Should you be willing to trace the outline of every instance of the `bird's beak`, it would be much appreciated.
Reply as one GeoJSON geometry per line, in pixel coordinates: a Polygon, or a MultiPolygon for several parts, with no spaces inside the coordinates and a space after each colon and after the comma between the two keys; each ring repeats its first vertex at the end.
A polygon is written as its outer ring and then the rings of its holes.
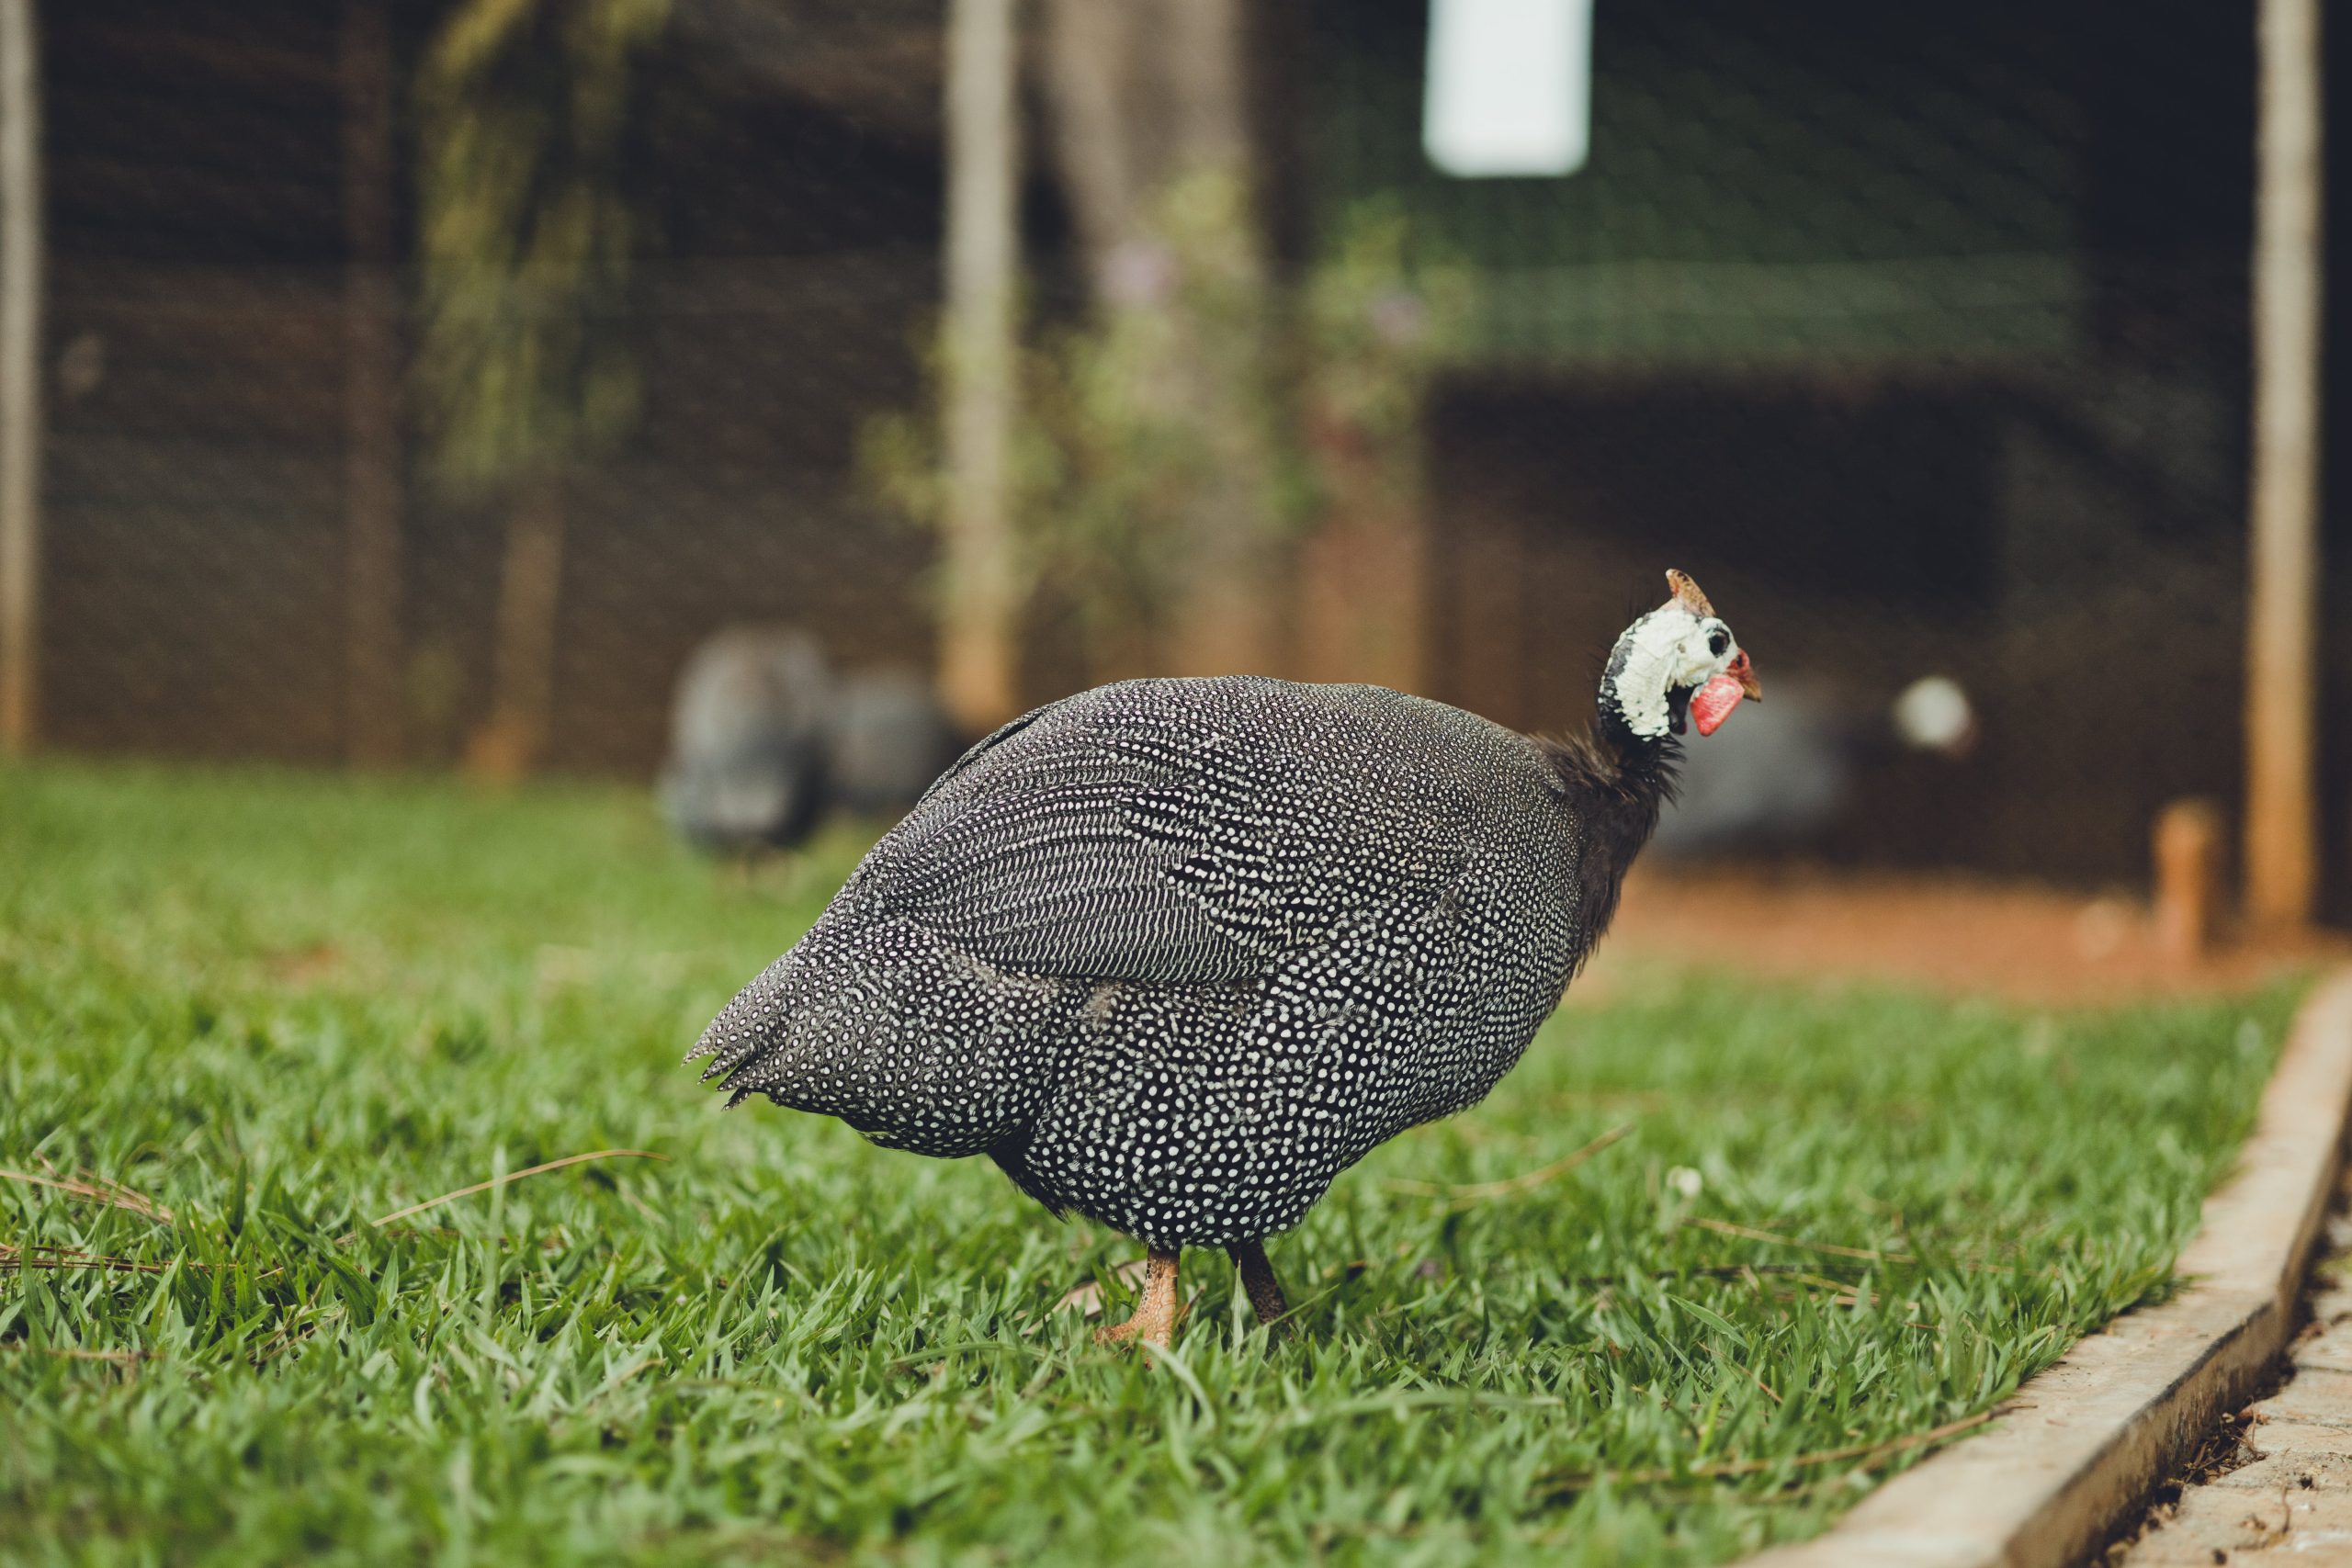
{"type": "Polygon", "coordinates": [[[1747,651],[1742,649],[1725,672],[1738,682],[1743,695],[1747,700],[1761,702],[1760,683],[1754,672],[1747,651]]]}

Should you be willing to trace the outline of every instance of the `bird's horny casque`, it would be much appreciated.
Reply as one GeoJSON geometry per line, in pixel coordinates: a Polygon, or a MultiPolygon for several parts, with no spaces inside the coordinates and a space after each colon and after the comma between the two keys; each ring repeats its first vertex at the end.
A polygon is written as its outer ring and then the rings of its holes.
{"type": "Polygon", "coordinates": [[[1628,626],[1610,654],[1592,730],[1571,741],[1526,737],[1448,705],[1369,685],[1309,685],[1258,677],[1125,681],[1063,699],[1006,724],[957,761],[865,859],[811,931],[728,1005],[694,1050],[731,1094],[839,1117],[883,1146],[948,1158],[985,1154],[1053,1212],[1076,1211],[1143,1241],[1151,1261],[1135,1317],[1104,1335],[1165,1343],[1175,1326],[1177,1256],[1184,1246],[1227,1247],[1262,1321],[1286,1312],[1262,1239],[1297,1223],[1340,1172],[1398,1132],[1477,1102],[1515,1063],[1610,920],[1625,869],[1656,824],[1686,723],[1709,735],[1758,686],[1746,653],[1690,578],[1669,571],[1671,598],[1628,626]]]}

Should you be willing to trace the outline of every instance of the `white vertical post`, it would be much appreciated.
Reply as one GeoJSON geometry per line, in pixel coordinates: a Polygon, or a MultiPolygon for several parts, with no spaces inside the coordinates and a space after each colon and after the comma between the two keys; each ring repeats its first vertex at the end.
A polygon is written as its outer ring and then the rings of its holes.
{"type": "Polygon", "coordinates": [[[1017,620],[1020,608],[1012,530],[1010,452],[1016,401],[1016,290],[1019,156],[1014,0],[950,0],[944,117],[947,141],[946,300],[943,410],[947,479],[944,538],[945,589],[939,619],[939,684],[944,702],[960,724],[974,731],[992,728],[1017,710],[1017,620]]]}
{"type": "Polygon", "coordinates": [[[0,0],[0,755],[22,755],[34,745],[39,725],[38,694],[40,457],[42,439],[40,322],[43,290],[43,200],[40,174],[40,78],[32,0],[0,0]]]}
{"type": "Polygon", "coordinates": [[[2261,0],[2258,27],[2258,166],[2252,307],[2254,369],[2246,708],[2247,767],[2245,835],[2247,914],[2260,926],[2296,926],[2312,919],[2317,894],[2318,817],[2315,792],[2315,634],[2321,572],[2317,538],[2323,256],[2321,0],[2261,0]]]}

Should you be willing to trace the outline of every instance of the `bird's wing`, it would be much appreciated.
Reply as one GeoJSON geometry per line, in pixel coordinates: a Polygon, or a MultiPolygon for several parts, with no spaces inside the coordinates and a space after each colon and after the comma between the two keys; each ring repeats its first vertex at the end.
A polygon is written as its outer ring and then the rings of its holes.
{"type": "Polygon", "coordinates": [[[1176,984],[1228,982],[1263,974],[1288,953],[1328,939],[1352,916],[1384,906],[1408,912],[1433,903],[1467,861],[1468,803],[1421,770],[1385,729],[1394,718],[1337,705],[1317,689],[1238,680],[1133,682],[1099,689],[1024,716],[982,742],[949,771],[869,861],[854,886],[862,903],[928,928],[988,964],[1031,974],[1176,984]]]}

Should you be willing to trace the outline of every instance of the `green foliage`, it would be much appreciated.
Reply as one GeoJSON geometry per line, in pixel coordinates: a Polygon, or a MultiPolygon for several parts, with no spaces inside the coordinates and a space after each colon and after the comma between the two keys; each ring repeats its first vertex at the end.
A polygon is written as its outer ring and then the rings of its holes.
{"type": "Polygon", "coordinates": [[[1441,367],[1457,350],[1475,311],[1476,290],[1470,273],[1451,260],[1416,260],[1411,222],[1401,204],[1388,197],[1371,197],[1350,209],[1325,259],[1309,272],[1303,293],[1303,389],[1310,428],[1408,462],[1419,444],[1419,429],[1430,385],[1441,367]]]}
{"type": "Polygon", "coordinates": [[[1136,1255],[1121,1237],[1046,1218],[985,1161],[937,1162],[873,1149],[838,1123],[756,1105],[728,1114],[676,1063],[708,1015],[810,919],[864,842],[837,835],[763,882],[715,873],[671,845],[637,795],[574,788],[491,799],[425,783],[60,766],[0,773],[0,1168],[101,1173],[171,1210],[170,1222],[0,1179],[0,1239],[26,1266],[0,1277],[0,1560],[52,1562],[828,1562],[867,1552],[920,1563],[1277,1562],[1698,1564],[1818,1529],[1866,1484],[1858,1466],[1805,1456],[1896,1440],[1989,1408],[2086,1329],[2153,1293],[2246,1125],[2293,997],[2062,1012],[1621,970],[1606,1000],[1571,1003],[1487,1104],[1377,1150],[1272,1255],[1298,1307],[1295,1337],[1269,1345],[1216,1256],[1187,1258],[1192,1314],[1170,1357],[1098,1349],[1057,1300],[1136,1255]],[[541,1160],[614,1146],[660,1151],[522,1179],[379,1228],[370,1219],[541,1160]],[[1631,1135],[1549,1180],[1457,1190],[1532,1173],[1626,1122],[1631,1135]]]}
{"type": "Polygon", "coordinates": [[[440,28],[419,76],[424,325],[417,376],[441,470],[454,485],[493,488],[549,472],[613,441],[635,417],[639,386],[621,328],[640,226],[625,179],[628,134],[637,91],[634,62],[662,35],[670,0],[464,0],[440,28]]]}
{"type": "MultiPolygon", "coordinates": [[[[1021,358],[1012,479],[1024,582],[1077,609],[1091,644],[1114,664],[1162,626],[1202,558],[1201,519],[1209,515],[1276,549],[1319,519],[1322,502],[1313,448],[1317,440],[1362,441],[1398,458],[1394,483],[1410,484],[1419,419],[1430,376],[1467,314],[1467,277],[1454,268],[1411,265],[1405,220],[1389,204],[1369,203],[1343,222],[1331,258],[1291,288],[1264,278],[1249,241],[1247,190],[1228,175],[1203,173],[1175,183],[1159,202],[1146,239],[1113,260],[1106,300],[1082,323],[1046,330],[1021,358]],[[1240,408],[1219,400],[1238,389],[1240,408]]],[[[870,482],[895,512],[930,526],[943,517],[945,482],[935,414],[888,413],[868,423],[861,457],[870,482]]]]}

